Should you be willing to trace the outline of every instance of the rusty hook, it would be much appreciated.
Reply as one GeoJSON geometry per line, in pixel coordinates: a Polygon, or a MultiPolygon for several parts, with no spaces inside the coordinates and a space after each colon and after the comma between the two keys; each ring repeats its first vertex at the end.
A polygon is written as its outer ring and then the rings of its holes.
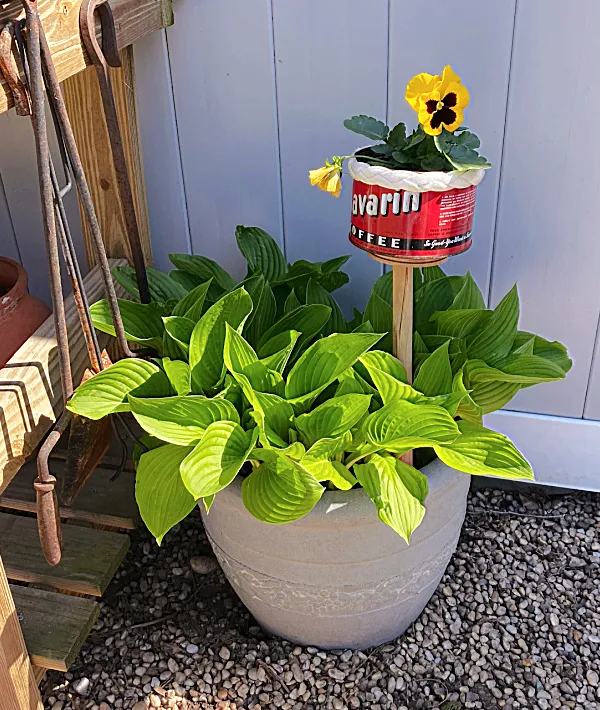
{"type": "Polygon", "coordinates": [[[12,21],[7,23],[0,33],[0,72],[3,76],[12,94],[15,107],[17,114],[21,116],[27,116],[31,115],[31,107],[28,95],[24,85],[19,75],[18,70],[14,61],[12,51],[15,39],[15,23],[12,21]]]}
{"type": "Polygon", "coordinates": [[[121,67],[121,62],[118,47],[114,18],[110,4],[105,0],[84,0],[80,9],[80,29],[83,42],[92,62],[96,66],[100,64],[104,66],[121,67]],[[96,11],[100,19],[102,36],[102,47],[99,46],[95,30],[95,15],[96,11]]]}

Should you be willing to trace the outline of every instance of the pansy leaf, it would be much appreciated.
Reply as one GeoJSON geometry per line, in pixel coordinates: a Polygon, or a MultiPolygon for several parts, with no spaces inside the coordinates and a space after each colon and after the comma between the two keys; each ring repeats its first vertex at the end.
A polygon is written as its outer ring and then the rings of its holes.
{"type": "Polygon", "coordinates": [[[379,120],[365,115],[357,115],[349,119],[344,120],[344,126],[351,131],[363,135],[372,140],[386,141],[389,133],[389,127],[379,120]]]}
{"type": "Polygon", "coordinates": [[[165,534],[174,526],[186,517],[196,507],[196,502],[184,485],[180,475],[179,465],[191,451],[191,447],[176,446],[169,444],[148,451],[140,456],[136,471],[135,495],[141,516],[146,526],[160,546],[165,534]]]}

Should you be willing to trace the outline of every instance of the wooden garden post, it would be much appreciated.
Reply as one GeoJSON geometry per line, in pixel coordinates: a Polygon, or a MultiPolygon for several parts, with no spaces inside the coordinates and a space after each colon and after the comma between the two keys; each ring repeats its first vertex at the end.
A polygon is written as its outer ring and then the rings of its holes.
{"type": "Polygon", "coordinates": [[[3,710],[43,710],[43,706],[37,683],[21,631],[17,613],[9,587],[2,560],[0,558],[0,705],[3,710]]]}

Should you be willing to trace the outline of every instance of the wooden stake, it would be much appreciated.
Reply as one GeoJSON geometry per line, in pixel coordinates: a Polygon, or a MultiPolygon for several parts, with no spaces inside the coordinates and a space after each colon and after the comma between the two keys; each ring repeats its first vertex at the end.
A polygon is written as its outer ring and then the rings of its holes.
{"type": "Polygon", "coordinates": [[[400,264],[393,264],[393,353],[405,367],[408,377],[408,383],[412,383],[413,323],[413,267],[400,264]]]}

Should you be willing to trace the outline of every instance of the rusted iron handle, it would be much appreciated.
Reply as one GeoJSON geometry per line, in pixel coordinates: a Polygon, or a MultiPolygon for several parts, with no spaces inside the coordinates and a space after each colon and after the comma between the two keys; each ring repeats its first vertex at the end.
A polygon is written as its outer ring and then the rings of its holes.
{"type": "Polygon", "coordinates": [[[17,114],[21,116],[27,116],[31,115],[31,108],[28,95],[24,85],[20,78],[15,64],[13,60],[12,51],[15,34],[15,29],[14,22],[10,21],[0,32],[0,73],[4,78],[12,94],[17,114]]]}
{"type": "Polygon", "coordinates": [[[80,9],[80,29],[82,40],[93,64],[105,66],[120,67],[121,61],[118,49],[116,31],[113,14],[107,0],[84,0],[80,9]],[[95,12],[100,16],[102,36],[102,49],[97,40],[95,29],[95,12]]]}
{"type": "Polygon", "coordinates": [[[70,412],[64,412],[40,449],[37,460],[38,478],[33,482],[36,493],[38,532],[43,553],[48,563],[53,566],[57,565],[61,559],[62,537],[58,501],[55,488],[56,478],[49,472],[49,456],[70,423],[71,417],[70,412]]]}

